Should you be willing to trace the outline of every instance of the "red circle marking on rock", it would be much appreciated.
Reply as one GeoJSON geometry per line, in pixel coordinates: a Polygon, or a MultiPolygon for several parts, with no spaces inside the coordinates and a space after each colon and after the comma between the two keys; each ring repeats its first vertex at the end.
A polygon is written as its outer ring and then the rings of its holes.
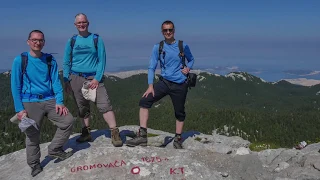
{"type": "Polygon", "coordinates": [[[137,166],[136,166],[132,168],[131,171],[132,174],[139,174],[140,172],[140,168],[137,166]]]}

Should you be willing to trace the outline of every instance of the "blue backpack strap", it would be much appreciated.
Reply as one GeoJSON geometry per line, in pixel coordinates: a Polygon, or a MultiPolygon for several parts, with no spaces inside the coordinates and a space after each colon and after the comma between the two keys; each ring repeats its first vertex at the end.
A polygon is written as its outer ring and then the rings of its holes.
{"type": "Polygon", "coordinates": [[[97,51],[98,49],[98,39],[99,35],[98,34],[94,34],[93,36],[94,40],[94,44],[97,51]]]}

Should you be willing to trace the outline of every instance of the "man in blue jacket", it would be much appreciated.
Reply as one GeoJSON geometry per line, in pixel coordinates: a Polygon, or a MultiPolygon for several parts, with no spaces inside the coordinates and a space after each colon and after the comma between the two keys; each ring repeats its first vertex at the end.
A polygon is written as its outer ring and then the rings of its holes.
{"type": "Polygon", "coordinates": [[[108,94],[104,85],[104,73],[106,62],[106,53],[104,43],[102,38],[96,34],[90,33],[88,29],[89,23],[87,16],[82,13],[76,15],[75,20],[75,26],[78,30],[78,34],[69,39],[65,48],[63,72],[65,87],[65,91],[70,94],[72,90],[78,107],[79,113],[83,126],[80,137],[76,141],[80,143],[92,140],[90,132],[89,120],[90,114],[90,101],[84,98],[81,90],[85,81],[90,81],[89,88],[96,90],[96,100],[95,102],[98,108],[99,112],[103,114],[103,117],[109,126],[111,133],[112,144],[117,147],[122,145],[122,141],[120,137],[119,130],[116,126],[116,120],[108,94]]]}
{"type": "Polygon", "coordinates": [[[174,25],[172,21],[164,21],[161,26],[161,30],[165,40],[158,44],[154,45],[149,67],[148,70],[148,82],[149,86],[139,103],[140,109],[139,115],[140,119],[140,126],[138,134],[137,132],[137,137],[127,141],[126,144],[131,147],[140,145],[145,147],[147,144],[147,123],[149,116],[149,108],[155,103],[167,95],[171,97],[174,108],[176,120],[176,133],[173,144],[174,148],[179,149],[183,149],[181,135],[183,129],[184,121],[186,116],[185,111],[185,102],[188,90],[187,76],[194,63],[194,59],[189,47],[187,44],[183,43],[184,54],[188,62],[185,67],[180,56],[179,42],[174,39],[175,29],[174,25]],[[158,60],[160,61],[161,71],[160,79],[157,83],[153,84],[153,82],[155,75],[155,70],[158,64],[158,60]],[[163,44],[163,47],[159,49],[160,44],[163,44]]]}
{"type": "Polygon", "coordinates": [[[43,33],[39,30],[34,30],[30,32],[27,42],[31,51],[23,53],[15,58],[13,62],[11,74],[11,87],[15,110],[20,121],[25,116],[35,121],[38,129],[33,126],[29,127],[25,132],[26,136],[26,144],[27,164],[32,168],[31,175],[35,176],[41,172],[42,168],[40,165],[40,129],[44,116],[53,121],[57,128],[55,135],[48,148],[48,155],[63,160],[71,156],[73,152],[65,152],[63,149],[63,145],[67,142],[72,131],[74,119],[63,103],[63,89],[59,77],[57,62],[51,54],[40,52],[45,44],[45,38],[43,33]]]}

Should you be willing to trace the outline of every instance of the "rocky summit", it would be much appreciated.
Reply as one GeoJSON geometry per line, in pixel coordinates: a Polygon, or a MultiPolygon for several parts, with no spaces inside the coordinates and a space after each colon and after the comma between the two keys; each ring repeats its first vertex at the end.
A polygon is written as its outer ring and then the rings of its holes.
{"type": "MultiPolygon", "coordinates": [[[[250,142],[239,137],[229,137],[216,134],[214,130],[211,135],[191,131],[183,133],[184,143],[184,149],[180,150],[174,149],[172,143],[174,134],[152,129],[148,129],[149,134],[147,147],[128,147],[125,145],[117,148],[112,146],[110,136],[110,130],[97,130],[92,132],[93,142],[78,144],[75,141],[79,134],[73,134],[65,147],[67,151],[73,151],[74,155],[64,161],[59,161],[55,159],[51,159],[47,157],[47,148],[50,143],[41,144],[41,164],[44,168],[42,172],[32,179],[30,173],[31,171],[26,162],[26,158],[25,149],[8,154],[0,157],[0,179],[11,180],[39,179],[50,180],[91,180],[109,179],[114,180],[119,179],[123,180],[154,179],[197,180],[201,179],[216,180],[291,180],[295,179],[300,180],[316,180],[320,179],[320,143],[316,144],[311,144],[300,150],[292,149],[269,149],[258,152],[252,152],[249,148],[250,142]]],[[[124,126],[120,127],[122,140],[130,139],[139,126],[124,126]]]]}

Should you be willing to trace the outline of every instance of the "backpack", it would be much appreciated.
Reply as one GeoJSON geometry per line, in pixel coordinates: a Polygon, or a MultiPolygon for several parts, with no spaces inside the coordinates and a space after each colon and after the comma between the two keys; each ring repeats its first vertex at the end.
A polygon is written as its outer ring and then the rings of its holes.
{"type": "MultiPolygon", "coordinates": [[[[22,87],[23,77],[23,76],[26,72],[26,70],[28,62],[28,56],[27,52],[23,52],[25,53],[21,53],[21,67],[22,71],[21,76],[21,85],[22,87]]],[[[52,58],[53,58],[51,54],[47,54],[46,60],[47,62],[49,77],[50,83],[52,87],[51,71],[52,63],[52,58]]]]}
{"type": "MultiPolygon", "coordinates": [[[[78,35],[76,33],[75,36],[74,34],[72,38],[71,36],[70,43],[71,48],[70,57],[70,64],[72,64],[72,53],[74,45],[76,41],[76,39],[78,35]]],[[[99,35],[97,34],[92,35],[94,36],[93,38],[94,40],[94,44],[97,51],[98,49],[98,39],[99,35]]]]}
{"type": "MultiPolygon", "coordinates": [[[[192,73],[189,72],[187,76],[187,82],[190,90],[191,87],[195,87],[196,86],[196,82],[197,76],[196,74],[192,73]]],[[[180,39],[178,43],[179,51],[180,51],[179,55],[181,58],[183,67],[187,66],[186,65],[185,62],[185,58],[183,45],[183,41],[181,40],[180,39]]],[[[162,63],[160,59],[160,56],[162,53],[164,57],[165,55],[166,54],[162,52],[164,43],[163,39],[159,44],[159,54],[158,59],[160,62],[160,66],[165,68],[164,66],[164,62],[162,63]]]]}

